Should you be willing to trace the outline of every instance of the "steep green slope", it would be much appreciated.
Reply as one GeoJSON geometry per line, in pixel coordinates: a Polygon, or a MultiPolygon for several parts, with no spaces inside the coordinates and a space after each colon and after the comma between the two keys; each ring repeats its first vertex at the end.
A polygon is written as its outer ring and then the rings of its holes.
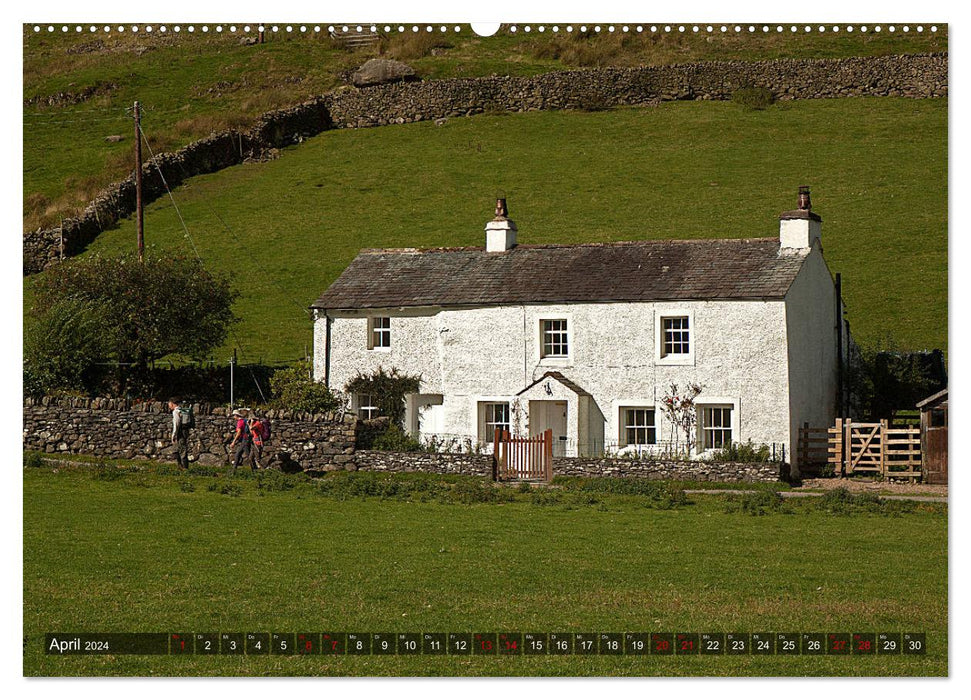
{"type": "Polygon", "coordinates": [[[24,170],[24,230],[57,225],[59,217],[75,216],[103,186],[123,178],[132,170],[132,123],[124,112],[138,99],[145,106],[144,123],[156,150],[174,150],[217,129],[250,124],[262,112],[296,103],[344,84],[343,74],[379,54],[407,61],[424,78],[497,75],[527,75],[568,68],[641,65],[708,60],[862,56],[947,50],[947,30],[941,25],[936,32],[862,32],[775,32],[699,32],[650,32],[592,31],[555,34],[504,30],[487,40],[473,34],[466,24],[454,33],[454,26],[398,34],[396,25],[378,45],[351,52],[328,38],[326,25],[320,33],[292,31],[267,32],[267,43],[257,46],[240,45],[240,33],[231,34],[229,24],[189,33],[184,25],[181,32],[146,32],[144,24],[138,32],[83,28],[34,32],[32,24],[23,28],[24,170]],[[123,136],[122,141],[105,141],[108,136],[123,136]]]}
{"type": "MultiPolygon", "coordinates": [[[[237,335],[246,359],[288,360],[300,357],[313,341],[306,309],[362,247],[481,245],[497,192],[505,193],[522,243],[777,236],[779,211],[794,207],[797,185],[812,185],[814,209],[822,215],[825,253],[832,270],[841,272],[854,335],[871,341],[891,332],[906,348],[947,347],[947,101],[883,98],[792,102],[755,112],[731,103],[670,103],[654,108],[592,113],[555,112],[453,119],[441,127],[432,123],[328,132],[289,149],[277,161],[243,165],[193,180],[174,194],[197,251],[208,264],[231,272],[241,292],[237,335]]],[[[146,236],[148,244],[193,254],[171,202],[163,198],[146,209],[146,236]]],[[[134,225],[128,221],[99,237],[90,252],[114,253],[134,246],[134,225]]]]}

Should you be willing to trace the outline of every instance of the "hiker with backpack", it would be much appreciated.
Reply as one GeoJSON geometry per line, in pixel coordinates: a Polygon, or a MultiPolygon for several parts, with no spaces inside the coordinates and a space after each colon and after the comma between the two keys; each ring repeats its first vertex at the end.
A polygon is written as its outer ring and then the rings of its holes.
{"type": "Polygon", "coordinates": [[[253,442],[252,451],[253,449],[252,460],[256,464],[256,468],[263,469],[262,461],[263,449],[265,443],[269,440],[270,434],[270,427],[268,418],[254,415],[249,422],[249,427],[253,442]]]}
{"type": "Polygon", "coordinates": [[[188,444],[190,429],[195,427],[194,417],[191,405],[185,407],[181,406],[181,401],[176,396],[169,399],[168,406],[172,413],[172,442],[175,447],[178,464],[180,469],[188,469],[188,444]]]}
{"type": "Polygon", "coordinates": [[[231,474],[238,468],[245,458],[249,461],[252,469],[255,469],[255,463],[253,451],[253,437],[248,422],[243,414],[240,410],[234,410],[232,414],[235,420],[235,431],[233,439],[229,446],[230,451],[233,455],[231,474]]]}

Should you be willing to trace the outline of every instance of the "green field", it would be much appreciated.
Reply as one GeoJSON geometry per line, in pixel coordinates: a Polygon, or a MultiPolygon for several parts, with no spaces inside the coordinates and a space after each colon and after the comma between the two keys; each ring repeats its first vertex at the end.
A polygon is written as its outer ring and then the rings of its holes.
{"type": "Polygon", "coordinates": [[[671,509],[645,496],[589,493],[561,487],[562,497],[502,489],[503,502],[490,504],[492,488],[472,477],[341,475],[328,492],[303,478],[268,475],[260,482],[244,473],[233,483],[212,474],[177,475],[163,467],[48,466],[24,468],[24,670],[26,675],[814,675],[947,675],[947,514],[943,505],[917,504],[885,514],[836,515],[798,498],[789,512],[758,516],[727,512],[725,497],[700,497],[671,509]],[[927,632],[928,656],[864,657],[396,657],[49,657],[42,652],[44,633],[56,631],[442,631],[873,631],[927,632]]]}
{"type": "Polygon", "coordinates": [[[555,35],[506,31],[484,40],[464,25],[461,32],[397,32],[395,27],[380,45],[356,51],[345,50],[322,33],[268,32],[266,45],[240,46],[240,34],[212,31],[152,32],[90,32],[87,24],[79,34],[70,25],[69,32],[35,33],[29,24],[23,28],[24,170],[24,230],[57,225],[60,217],[76,216],[101,188],[126,176],[132,170],[132,126],[124,111],[138,99],[146,110],[142,122],[155,150],[173,150],[215,130],[250,125],[263,111],[290,105],[346,83],[342,75],[378,54],[407,61],[423,79],[492,75],[528,75],[571,68],[646,65],[707,60],[858,56],[947,51],[947,27],[942,25],[937,32],[865,33],[771,32],[649,32],[592,32],[555,35]],[[96,92],[76,105],[63,98],[51,107],[47,98],[83,94],[88,89],[96,92]],[[105,136],[123,135],[121,142],[105,142],[105,136]]]}
{"type": "MultiPolygon", "coordinates": [[[[812,185],[814,209],[823,216],[823,245],[831,270],[841,273],[853,332],[858,341],[872,342],[892,333],[903,349],[947,348],[947,101],[871,98],[788,102],[757,112],[732,103],[692,102],[600,112],[550,112],[451,119],[443,127],[430,123],[327,132],[286,150],[277,161],[243,165],[193,179],[174,194],[199,254],[210,266],[230,272],[240,292],[238,336],[245,360],[286,361],[302,357],[313,341],[306,309],[363,247],[481,245],[497,192],[505,192],[522,243],[569,243],[616,240],[778,236],[778,213],[794,206],[797,185],[812,185]]],[[[146,207],[146,241],[152,246],[194,254],[168,198],[146,207]]],[[[115,254],[134,247],[134,226],[130,220],[97,238],[90,251],[115,254]]]]}

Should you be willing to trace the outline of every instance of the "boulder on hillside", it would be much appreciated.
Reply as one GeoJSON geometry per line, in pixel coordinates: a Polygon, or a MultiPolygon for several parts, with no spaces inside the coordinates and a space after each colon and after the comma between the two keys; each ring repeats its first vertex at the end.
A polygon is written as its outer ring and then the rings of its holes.
{"type": "Polygon", "coordinates": [[[389,59],[371,59],[364,64],[351,74],[351,81],[357,88],[406,81],[419,80],[413,68],[404,63],[389,59]]]}

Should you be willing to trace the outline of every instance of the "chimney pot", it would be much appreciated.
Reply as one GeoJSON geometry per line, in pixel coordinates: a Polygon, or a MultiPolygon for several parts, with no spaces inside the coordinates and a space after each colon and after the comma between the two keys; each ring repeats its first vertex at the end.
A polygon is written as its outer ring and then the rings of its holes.
{"type": "Polygon", "coordinates": [[[505,197],[497,198],[494,219],[486,223],[486,252],[505,252],[517,246],[517,228],[515,223],[508,218],[508,212],[505,197]]]}
{"type": "Polygon", "coordinates": [[[808,211],[812,210],[811,209],[810,188],[807,186],[799,186],[798,205],[798,209],[808,211]]]}

